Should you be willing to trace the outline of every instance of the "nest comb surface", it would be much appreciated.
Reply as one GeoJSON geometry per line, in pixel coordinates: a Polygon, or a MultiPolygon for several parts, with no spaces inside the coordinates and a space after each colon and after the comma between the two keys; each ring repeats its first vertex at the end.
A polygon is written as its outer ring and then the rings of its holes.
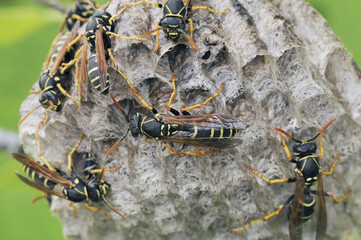
{"type": "MultiPolygon", "coordinates": [[[[127,127],[127,121],[114,105],[110,99],[97,93],[89,84],[88,98],[82,105],[80,114],[76,113],[77,106],[66,98],[61,113],[50,112],[50,121],[39,132],[43,155],[56,167],[66,170],[67,163],[66,156],[73,147],[82,131],[86,136],[77,151],[90,151],[98,160],[100,166],[113,167],[119,163],[123,166],[119,171],[105,173],[104,179],[112,185],[107,200],[129,219],[124,221],[104,204],[90,203],[109,213],[112,219],[108,222],[102,214],[88,210],[83,204],[76,204],[79,218],[73,218],[73,213],[66,200],[54,198],[50,209],[62,222],[64,236],[70,239],[288,239],[287,213],[282,213],[266,222],[254,225],[240,233],[229,232],[229,227],[237,228],[272,211],[293,193],[293,184],[268,185],[249,171],[246,166],[250,164],[269,179],[293,176],[294,165],[289,163],[277,133],[273,128],[279,127],[303,140],[312,136],[325,124],[334,117],[338,120],[326,130],[323,138],[325,155],[320,165],[327,171],[338,152],[342,156],[335,169],[333,176],[324,178],[324,188],[338,196],[344,195],[350,187],[353,191],[349,199],[335,206],[326,198],[328,209],[328,224],[327,239],[342,239],[352,227],[361,226],[360,209],[361,190],[357,177],[361,171],[358,165],[361,143],[361,89],[360,72],[349,53],[321,16],[308,4],[301,0],[250,0],[200,1],[194,0],[191,4],[195,6],[205,5],[217,10],[230,9],[226,14],[220,15],[201,10],[188,13],[194,23],[194,40],[200,49],[199,53],[190,48],[186,38],[182,37],[176,42],[170,40],[160,31],[161,49],[154,54],[155,36],[151,35],[146,42],[112,39],[112,50],[119,67],[139,90],[142,97],[161,112],[166,113],[165,107],[172,91],[171,76],[176,73],[176,87],[178,92],[172,106],[177,109],[202,102],[217,91],[222,82],[226,83],[225,89],[203,109],[191,111],[192,114],[217,113],[231,115],[244,121],[246,128],[240,135],[243,143],[234,148],[224,150],[217,155],[179,158],[167,151],[160,142],[150,141],[130,136],[106,160],[105,153],[127,127]]],[[[161,10],[150,5],[144,4],[127,9],[117,20],[116,33],[125,36],[139,36],[151,30],[162,15],[161,10]]],[[[21,125],[19,131],[20,139],[26,153],[36,157],[37,151],[34,134],[36,126],[44,117],[43,110],[37,110],[21,125]]],[[[119,100],[133,98],[123,78],[113,69],[109,60],[110,88],[119,100]]],[[[37,105],[39,96],[32,94],[24,102],[20,111],[22,117],[37,105]]],[[[315,232],[315,218],[305,224],[304,232],[311,234],[315,232]]],[[[108,10],[114,15],[125,1],[113,1],[108,10]]],[[[77,97],[75,70],[71,70],[73,77],[70,92],[72,96],[77,97]]],[[[175,149],[180,149],[182,145],[174,144],[175,149]]]]}

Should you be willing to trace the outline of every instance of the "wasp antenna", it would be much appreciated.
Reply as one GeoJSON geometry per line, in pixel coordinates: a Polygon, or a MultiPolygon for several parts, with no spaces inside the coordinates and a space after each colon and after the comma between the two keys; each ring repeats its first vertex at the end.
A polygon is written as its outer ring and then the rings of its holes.
{"type": "Polygon", "coordinates": [[[282,133],[289,138],[295,142],[302,144],[302,141],[296,139],[289,134],[283,130],[278,128],[275,128],[275,130],[281,133],[282,133]]]}
{"type": "Polygon", "coordinates": [[[40,105],[36,107],[27,114],[25,115],[27,116],[25,116],[19,121],[18,126],[20,126],[27,118],[28,117],[36,110],[40,107],[42,106],[40,105]]]}
{"type": "Polygon", "coordinates": [[[106,154],[106,158],[108,158],[111,153],[124,139],[127,135],[129,131],[129,128],[127,128],[127,129],[121,138],[122,139],[120,139],[108,150],[106,154]]]}
{"type": "Polygon", "coordinates": [[[111,92],[110,91],[110,96],[113,101],[120,110],[125,114],[125,112],[123,108],[122,108],[114,97],[113,93],[111,92]]]}
{"type": "Polygon", "coordinates": [[[100,184],[101,181],[104,175],[105,169],[106,168],[102,168],[102,171],[99,178],[98,183],[100,184]]]}
{"type": "Polygon", "coordinates": [[[169,28],[158,28],[154,30],[152,30],[150,31],[140,37],[141,38],[143,38],[152,34],[156,32],[162,30],[167,29],[169,28]]]}
{"type": "Polygon", "coordinates": [[[330,120],[315,136],[307,140],[307,142],[313,141],[314,140],[328,128],[336,119],[335,117],[334,119],[330,120]]]}
{"type": "Polygon", "coordinates": [[[111,205],[110,205],[106,199],[105,200],[104,195],[102,198],[105,203],[115,212],[119,215],[125,220],[127,220],[127,218],[121,213],[117,210],[111,205]]]}
{"type": "Polygon", "coordinates": [[[197,50],[200,51],[199,47],[197,46],[191,37],[187,34],[186,33],[183,29],[177,29],[180,31],[185,35],[190,43],[190,44],[192,48],[197,50]]]}

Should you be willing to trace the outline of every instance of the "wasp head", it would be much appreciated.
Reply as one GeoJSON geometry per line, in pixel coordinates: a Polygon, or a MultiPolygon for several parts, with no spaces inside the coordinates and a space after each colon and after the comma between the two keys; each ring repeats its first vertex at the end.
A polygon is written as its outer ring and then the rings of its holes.
{"type": "Polygon", "coordinates": [[[141,114],[137,113],[132,115],[131,114],[129,121],[129,129],[133,137],[140,137],[141,135],[141,124],[142,118],[141,114]]]}
{"type": "Polygon", "coordinates": [[[47,91],[42,93],[39,99],[39,101],[43,107],[48,109],[56,111],[60,111],[61,107],[61,103],[60,96],[58,93],[53,90],[49,90],[47,91]]]}
{"type": "Polygon", "coordinates": [[[102,200],[103,198],[108,192],[110,188],[110,184],[106,183],[104,180],[100,180],[100,182],[93,179],[87,184],[87,188],[89,199],[95,202],[98,202],[102,200]]]}
{"type": "Polygon", "coordinates": [[[161,27],[166,29],[163,31],[165,31],[166,36],[174,40],[178,39],[180,35],[184,30],[185,28],[185,24],[183,19],[179,17],[165,17],[161,22],[161,27]]]}

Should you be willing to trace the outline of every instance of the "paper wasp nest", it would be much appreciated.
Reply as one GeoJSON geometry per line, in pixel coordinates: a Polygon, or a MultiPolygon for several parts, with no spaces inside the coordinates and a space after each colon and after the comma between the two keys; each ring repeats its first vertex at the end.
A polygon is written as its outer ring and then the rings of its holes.
{"type": "MultiPolygon", "coordinates": [[[[119,163],[123,166],[119,171],[105,173],[104,179],[111,184],[111,190],[107,197],[108,201],[129,219],[124,221],[103,203],[89,203],[109,213],[113,220],[107,221],[102,214],[88,210],[82,203],[75,204],[78,210],[78,218],[74,218],[68,201],[54,197],[50,210],[62,221],[65,238],[71,239],[288,239],[287,209],[266,222],[255,224],[240,233],[233,233],[228,229],[240,227],[252,220],[256,220],[273,211],[293,193],[295,184],[285,183],[269,185],[254,175],[246,166],[250,164],[269,179],[293,177],[294,164],[289,163],[275,127],[281,128],[302,140],[314,135],[332,118],[338,119],[326,131],[323,138],[325,155],[321,162],[323,169],[328,170],[338,152],[341,156],[332,176],[324,176],[324,189],[340,197],[352,188],[351,197],[336,206],[326,197],[328,216],[327,239],[344,239],[347,233],[361,225],[360,208],[361,190],[358,177],[361,173],[359,166],[361,141],[361,73],[341,41],[332,31],[325,20],[308,4],[301,0],[213,0],[205,1],[195,0],[190,3],[195,6],[208,6],[219,11],[229,7],[230,11],[222,15],[200,10],[188,12],[194,23],[194,40],[201,51],[192,50],[184,35],[175,43],[160,32],[161,49],[158,53],[153,52],[155,45],[155,33],[147,37],[147,42],[112,39],[112,51],[121,70],[139,90],[142,97],[162,113],[166,113],[165,107],[172,91],[171,78],[175,73],[177,94],[172,106],[177,109],[202,102],[217,91],[222,82],[226,83],[225,89],[203,109],[191,110],[192,114],[217,113],[231,115],[244,121],[247,128],[239,134],[243,143],[234,148],[226,149],[217,155],[177,157],[164,148],[161,142],[154,141],[146,142],[143,137],[134,139],[130,134],[120,146],[106,159],[104,155],[127,128],[127,121],[111,100],[95,91],[89,82],[88,99],[82,102],[80,114],[76,113],[77,106],[67,98],[61,113],[51,112],[49,122],[40,128],[39,135],[43,154],[54,166],[66,171],[67,155],[74,146],[81,132],[86,133],[78,151],[88,151],[97,158],[100,166],[113,167],[119,163]]],[[[127,9],[117,20],[115,32],[122,36],[140,36],[153,29],[162,16],[160,9],[147,3],[127,9]]],[[[21,141],[27,154],[38,157],[34,134],[37,123],[45,118],[43,109],[38,109],[19,128],[21,141]]],[[[109,60],[110,88],[118,100],[134,98],[124,80],[113,68],[109,60]]],[[[39,95],[31,94],[22,105],[21,116],[37,105],[39,95]]],[[[304,224],[304,235],[314,236],[316,223],[315,218],[304,224]]],[[[114,1],[108,10],[114,15],[125,1],[114,1]]],[[[78,98],[74,67],[72,77],[71,95],[78,98]]],[[[181,150],[181,144],[173,144],[174,149],[181,150]]],[[[137,104],[141,112],[148,113],[141,105],[137,104]]],[[[291,140],[287,139],[287,143],[292,146],[291,140]]]]}

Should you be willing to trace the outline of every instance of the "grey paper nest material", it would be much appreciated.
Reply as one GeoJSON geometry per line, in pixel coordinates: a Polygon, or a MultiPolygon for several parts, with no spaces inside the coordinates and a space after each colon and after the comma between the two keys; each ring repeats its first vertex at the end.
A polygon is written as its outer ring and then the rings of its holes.
{"type": "MultiPolygon", "coordinates": [[[[190,13],[195,25],[194,39],[201,52],[190,49],[187,40],[183,37],[175,44],[160,33],[161,48],[158,54],[154,53],[155,36],[147,37],[147,43],[123,40],[113,40],[113,50],[117,63],[125,74],[140,91],[141,96],[162,112],[166,112],[165,106],[172,91],[171,78],[173,73],[177,74],[176,83],[178,92],[173,107],[177,109],[199,103],[217,91],[222,82],[227,83],[223,92],[203,109],[191,113],[217,113],[230,115],[244,120],[248,128],[240,134],[244,143],[232,149],[226,149],[217,155],[179,158],[167,151],[160,142],[149,142],[129,136],[111,155],[110,159],[105,159],[106,152],[128,126],[126,120],[109,98],[100,95],[89,86],[88,101],[82,103],[81,114],[76,113],[77,106],[66,98],[62,113],[50,112],[50,122],[41,128],[39,134],[44,156],[56,167],[66,170],[66,156],[73,147],[81,132],[85,132],[86,138],[79,147],[79,151],[89,151],[97,157],[101,166],[112,167],[118,164],[124,165],[119,171],[105,173],[105,180],[113,185],[107,199],[127,217],[126,222],[103,204],[93,204],[110,214],[113,219],[107,222],[102,214],[87,210],[83,204],[77,204],[79,217],[75,220],[67,201],[55,197],[50,210],[63,222],[65,238],[71,239],[288,239],[287,210],[264,223],[256,224],[239,234],[228,231],[229,227],[239,227],[272,211],[292,194],[295,185],[286,183],[269,185],[251,173],[246,166],[250,165],[270,179],[292,177],[294,165],[289,163],[274,127],[281,128],[302,139],[312,136],[325,124],[334,117],[338,120],[325,131],[324,139],[325,156],[321,163],[324,169],[328,170],[337,153],[342,155],[332,177],[324,177],[325,189],[340,197],[351,188],[353,192],[350,198],[335,206],[330,199],[326,199],[328,207],[328,224],[327,239],[343,239],[352,228],[361,225],[360,208],[361,190],[358,177],[361,173],[358,163],[360,158],[361,106],[361,90],[360,71],[343,45],[324,20],[315,10],[302,0],[249,0],[201,1],[193,0],[192,5],[207,5],[214,9],[232,8],[227,14],[219,15],[200,10],[190,13]]],[[[117,21],[116,32],[123,36],[139,36],[154,28],[155,24],[161,17],[161,10],[145,4],[127,10],[117,21]]],[[[37,152],[34,132],[38,122],[44,118],[43,110],[38,110],[25,121],[19,129],[21,141],[27,154],[37,157],[37,152]]],[[[124,80],[110,68],[111,81],[110,88],[116,95],[118,100],[132,97],[124,80]]],[[[21,107],[22,116],[38,104],[38,95],[29,95],[21,107]]],[[[304,225],[305,235],[315,233],[315,218],[304,225]]],[[[114,1],[109,9],[113,15],[125,1],[114,1]]],[[[77,96],[77,89],[74,83],[71,89],[72,96],[77,96]]],[[[175,144],[176,150],[181,148],[180,144],[175,144]]]]}

